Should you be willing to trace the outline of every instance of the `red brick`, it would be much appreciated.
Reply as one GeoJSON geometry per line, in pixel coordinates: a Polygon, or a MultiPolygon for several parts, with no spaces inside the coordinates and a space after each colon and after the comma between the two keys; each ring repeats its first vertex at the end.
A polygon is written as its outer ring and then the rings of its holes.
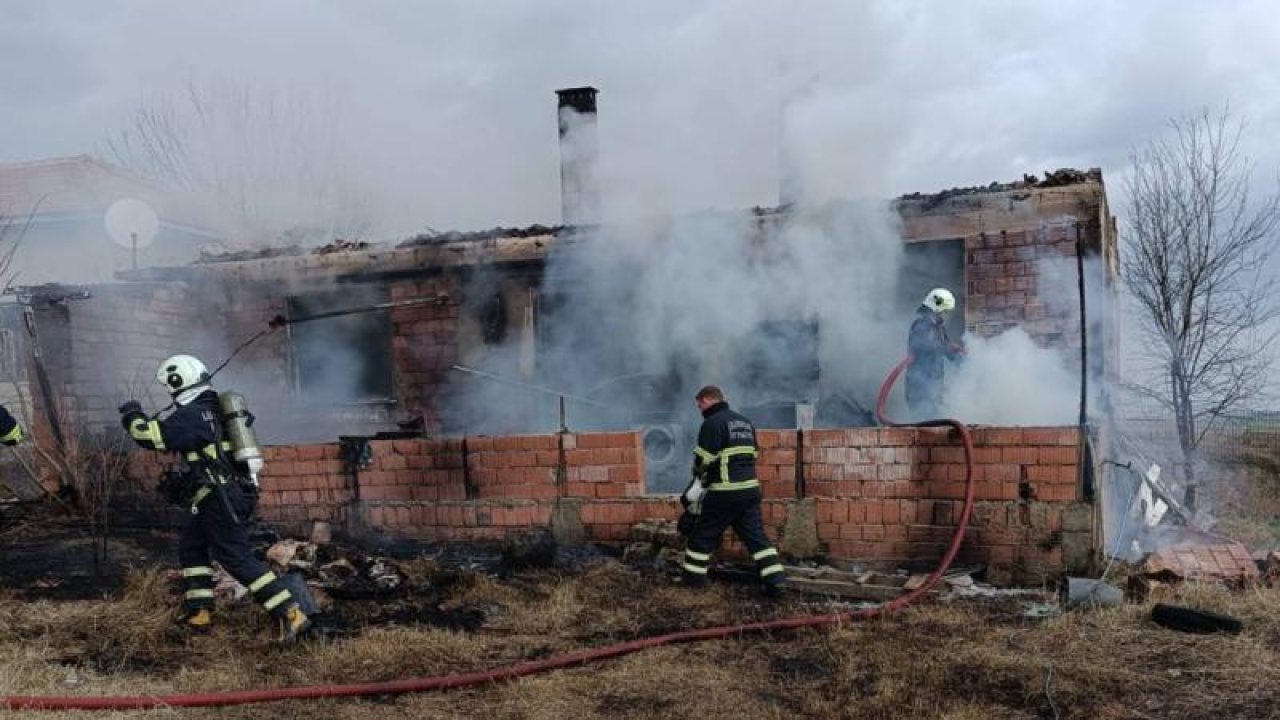
{"type": "Polygon", "coordinates": [[[960,482],[944,482],[940,483],[931,483],[928,494],[930,498],[961,499],[965,496],[965,484],[960,482]]]}
{"type": "Polygon", "coordinates": [[[844,445],[845,439],[844,431],[824,429],[822,430],[811,430],[805,432],[805,438],[806,450],[814,448],[840,447],[844,445]]]}
{"type": "Polygon", "coordinates": [[[377,486],[389,486],[395,483],[395,477],[393,473],[379,470],[373,470],[371,471],[362,471],[359,475],[359,483],[361,488],[377,486]]]}
{"type": "Polygon", "coordinates": [[[1039,448],[1022,446],[1024,447],[1005,447],[1003,451],[1003,461],[1009,463],[1031,465],[1039,462],[1039,448]]]}
{"type": "Polygon", "coordinates": [[[1075,466],[1055,465],[1036,465],[1027,467],[1027,479],[1036,483],[1064,485],[1074,487],[1077,483],[1077,470],[1075,466]]]}
{"type": "Polygon", "coordinates": [[[993,445],[1006,446],[1023,444],[1023,431],[1018,428],[984,428],[976,431],[975,443],[982,445],[993,445]]]}
{"type": "Polygon", "coordinates": [[[891,464],[889,465],[881,465],[877,471],[877,477],[880,482],[892,482],[909,481],[913,478],[912,466],[904,464],[891,464]]]}
{"type": "Polygon", "coordinates": [[[1068,465],[1076,465],[1079,460],[1079,452],[1077,447],[1048,446],[1039,448],[1039,453],[1040,463],[1045,464],[1068,465]]]}
{"type": "Polygon", "coordinates": [[[626,484],[606,482],[596,484],[596,496],[603,498],[620,498],[626,496],[626,484]]]}
{"type": "Polygon", "coordinates": [[[948,446],[937,446],[929,448],[929,462],[933,464],[956,463],[965,463],[964,449],[962,447],[948,446]]]}
{"type": "Polygon", "coordinates": [[[781,442],[780,435],[781,431],[769,430],[761,430],[757,432],[757,441],[761,450],[770,449],[779,447],[781,442]]]}
{"type": "Polygon", "coordinates": [[[569,482],[565,484],[565,495],[572,497],[595,497],[595,490],[598,485],[596,483],[576,482],[569,482]]]}
{"type": "Polygon", "coordinates": [[[388,455],[379,459],[378,466],[384,470],[402,470],[408,468],[408,463],[405,457],[401,455],[388,455]]]}
{"type": "Polygon", "coordinates": [[[883,503],[878,500],[869,500],[862,503],[865,510],[865,518],[863,522],[868,525],[880,525],[884,522],[883,513],[883,503]]]}
{"type": "Polygon", "coordinates": [[[882,446],[897,447],[914,447],[918,444],[919,434],[917,430],[912,428],[882,428],[880,431],[880,443],[882,446]]]}
{"type": "Polygon", "coordinates": [[[1077,428],[1062,427],[1064,428],[1023,428],[1026,444],[1033,445],[1077,446],[1079,437],[1079,432],[1077,428]]]}
{"type": "Polygon", "coordinates": [[[796,461],[796,451],[793,449],[773,449],[762,453],[759,462],[761,464],[784,466],[794,465],[796,461]]]}
{"type": "Polygon", "coordinates": [[[917,430],[917,445],[923,447],[941,445],[951,445],[958,442],[950,437],[950,430],[943,428],[922,428],[917,430]]]}
{"type": "Polygon", "coordinates": [[[1077,500],[1077,490],[1074,486],[1058,485],[1041,485],[1036,487],[1036,497],[1042,500],[1054,502],[1072,502],[1077,500]]]}
{"type": "Polygon", "coordinates": [[[493,446],[495,451],[506,453],[509,452],[516,452],[520,450],[520,436],[500,436],[493,439],[493,446]]]}
{"type": "Polygon", "coordinates": [[[1000,464],[998,465],[989,465],[979,466],[977,479],[980,481],[997,482],[1003,483],[1020,481],[1021,477],[1020,466],[1011,464],[1000,464]]]}
{"type": "Polygon", "coordinates": [[[623,453],[621,449],[617,448],[599,448],[590,451],[591,455],[591,464],[603,466],[618,465],[623,464],[623,453]]]}
{"type": "Polygon", "coordinates": [[[521,450],[555,450],[557,447],[557,440],[555,435],[529,435],[531,436],[521,436],[520,441],[521,450]]]}
{"type": "Polygon", "coordinates": [[[323,446],[311,445],[306,446],[301,446],[297,447],[297,457],[301,460],[320,460],[324,458],[325,454],[323,446]]]}
{"type": "Polygon", "coordinates": [[[514,452],[508,455],[508,461],[511,467],[522,468],[534,467],[538,465],[536,451],[526,451],[514,452]]]}
{"type": "Polygon", "coordinates": [[[1003,456],[1003,452],[1002,448],[993,446],[982,446],[974,448],[974,462],[981,464],[994,464],[1002,462],[1003,456]]]}
{"type": "Polygon", "coordinates": [[[403,455],[418,455],[424,453],[424,441],[416,439],[402,439],[392,441],[392,448],[395,453],[403,455]]]}

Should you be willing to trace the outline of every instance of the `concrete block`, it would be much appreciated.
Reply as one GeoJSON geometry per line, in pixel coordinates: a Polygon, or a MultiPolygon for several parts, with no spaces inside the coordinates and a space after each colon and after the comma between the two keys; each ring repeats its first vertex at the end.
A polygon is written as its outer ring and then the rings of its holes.
{"type": "Polygon", "coordinates": [[[780,544],[783,554],[795,558],[808,558],[821,553],[821,546],[818,535],[815,502],[811,497],[791,503],[780,544]]]}
{"type": "Polygon", "coordinates": [[[555,542],[561,545],[571,545],[583,543],[586,539],[586,534],[582,518],[581,502],[560,498],[555,503],[551,516],[551,528],[555,542]]]}

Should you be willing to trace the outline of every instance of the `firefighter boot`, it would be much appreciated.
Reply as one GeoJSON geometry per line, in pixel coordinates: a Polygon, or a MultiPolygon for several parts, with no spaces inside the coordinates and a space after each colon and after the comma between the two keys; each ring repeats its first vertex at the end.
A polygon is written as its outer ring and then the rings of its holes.
{"type": "Polygon", "coordinates": [[[281,643],[286,644],[294,642],[307,633],[312,627],[313,623],[297,604],[293,602],[280,615],[278,619],[279,625],[279,633],[277,640],[281,643]]]}
{"type": "Polygon", "coordinates": [[[213,618],[211,610],[204,608],[200,608],[190,612],[183,617],[180,622],[184,628],[193,633],[200,634],[207,634],[211,630],[213,618]]]}

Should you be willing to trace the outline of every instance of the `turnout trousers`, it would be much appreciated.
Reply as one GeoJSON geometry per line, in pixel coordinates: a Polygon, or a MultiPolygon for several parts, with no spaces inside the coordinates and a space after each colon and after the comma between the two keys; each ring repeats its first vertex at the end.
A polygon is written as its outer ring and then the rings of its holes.
{"type": "Polygon", "coordinates": [[[223,485],[228,502],[234,508],[236,517],[231,516],[216,491],[202,499],[182,532],[178,548],[184,583],[184,611],[189,615],[200,609],[213,609],[214,602],[212,561],[216,561],[235,579],[246,587],[255,600],[274,615],[281,616],[291,603],[292,596],[266,564],[254,556],[249,542],[247,522],[254,509],[254,497],[241,489],[239,481],[232,479],[223,485]]]}
{"type": "Polygon", "coordinates": [[[701,501],[701,512],[697,516],[688,538],[682,568],[682,582],[694,585],[705,583],[712,552],[718,547],[724,531],[730,527],[746,547],[756,565],[761,582],[767,585],[777,585],[783,582],[785,575],[779,554],[766,535],[761,510],[762,493],[758,487],[731,491],[718,491],[711,487],[701,501]]]}

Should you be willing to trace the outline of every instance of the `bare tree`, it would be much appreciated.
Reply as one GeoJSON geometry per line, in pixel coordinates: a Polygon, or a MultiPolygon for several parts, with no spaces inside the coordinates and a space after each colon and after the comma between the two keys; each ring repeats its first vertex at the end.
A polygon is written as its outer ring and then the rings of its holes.
{"type": "Polygon", "coordinates": [[[1189,506],[1195,508],[1197,451],[1206,434],[1226,415],[1244,407],[1265,388],[1276,332],[1267,326],[1280,312],[1274,295],[1275,281],[1265,273],[1280,220],[1280,194],[1250,197],[1251,164],[1239,149],[1245,125],[1225,108],[1216,115],[1207,110],[1171,121],[1171,133],[1132,153],[1128,191],[1126,254],[1122,274],[1140,310],[1143,354],[1150,363],[1136,389],[1166,408],[1174,418],[1189,506]]]}
{"type": "Polygon", "coordinates": [[[345,158],[340,140],[340,107],[334,102],[323,102],[295,91],[188,80],[181,92],[157,95],[140,103],[123,129],[106,140],[106,149],[116,163],[162,186],[183,190],[206,200],[237,239],[264,242],[328,242],[338,237],[353,238],[369,231],[369,207],[345,158]]]}

